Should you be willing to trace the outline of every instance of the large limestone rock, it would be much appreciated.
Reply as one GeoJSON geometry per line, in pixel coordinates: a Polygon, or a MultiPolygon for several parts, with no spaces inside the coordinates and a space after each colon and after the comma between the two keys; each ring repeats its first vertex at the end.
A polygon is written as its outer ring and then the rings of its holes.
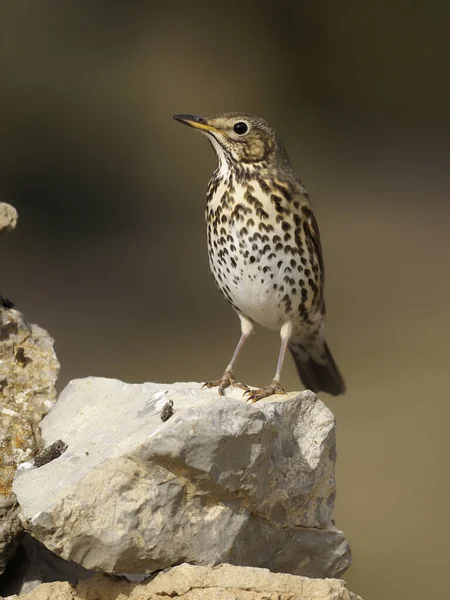
{"type": "Polygon", "coordinates": [[[145,574],[185,562],[210,566],[224,562],[316,577],[340,576],[350,564],[351,560],[348,544],[331,519],[334,502],[335,421],[332,414],[312,392],[305,392],[279,396],[251,405],[244,403],[241,390],[234,390],[226,398],[219,397],[216,390],[202,390],[199,383],[160,384],[148,383],[139,385],[99,378],[88,378],[71,382],[61,394],[56,405],[40,424],[46,446],[60,439],[69,447],[62,455],[43,466],[19,469],[14,485],[29,531],[52,551],[87,568],[113,573],[145,574]]]}
{"type": "MultiPolygon", "coordinates": [[[[183,564],[165,572],[161,572],[148,583],[135,584],[114,580],[101,575],[80,583],[75,588],[67,583],[43,584],[30,593],[20,596],[21,600],[83,600],[100,598],[104,600],[161,600],[169,598],[176,598],[180,600],[335,600],[361,600],[358,596],[348,591],[343,581],[334,579],[313,579],[285,574],[276,574],[264,569],[231,566],[226,564],[211,568],[183,564]]],[[[16,600],[19,596],[10,596],[5,600],[16,600]]]]}
{"type": "Polygon", "coordinates": [[[21,527],[18,517],[18,505],[11,488],[17,465],[33,456],[40,447],[38,424],[56,401],[55,385],[59,369],[59,365],[53,347],[53,341],[46,331],[36,325],[28,324],[21,313],[13,308],[11,302],[0,296],[0,573],[4,571],[5,564],[14,551],[21,527]]]}

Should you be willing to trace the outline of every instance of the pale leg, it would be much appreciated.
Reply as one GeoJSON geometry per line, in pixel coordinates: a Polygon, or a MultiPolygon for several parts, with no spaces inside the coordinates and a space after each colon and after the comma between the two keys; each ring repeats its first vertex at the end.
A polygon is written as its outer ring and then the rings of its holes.
{"type": "Polygon", "coordinates": [[[276,371],[275,375],[270,385],[256,390],[249,390],[245,393],[249,396],[247,400],[248,403],[252,403],[274,394],[285,394],[285,392],[280,385],[281,372],[289,340],[292,334],[292,326],[290,322],[284,324],[280,331],[281,342],[276,371]]]}
{"type": "Polygon", "coordinates": [[[242,315],[238,315],[241,322],[241,337],[230,361],[221,379],[211,382],[207,382],[202,386],[207,388],[218,387],[218,395],[224,395],[224,390],[228,387],[232,386],[248,391],[248,386],[235,381],[234,377],[233,370],[239,354],[245,342],[253,332],[253,326],[252,322],[242,315]]]}

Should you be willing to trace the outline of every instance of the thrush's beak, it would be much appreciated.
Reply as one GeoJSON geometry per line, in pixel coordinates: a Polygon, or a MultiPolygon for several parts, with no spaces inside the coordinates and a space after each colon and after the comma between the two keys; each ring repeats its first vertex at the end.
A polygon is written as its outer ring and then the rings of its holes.
{"type": "Polygon", "coordinates": [[[205,118],[200,116],[187,114],[176,114],[178,115],[173,115],[173,119],[179,122],[199,130],[207,132],[208,131],[213,131],[221,133],[220,131],[211,125],[208,124],[205,118]]]}

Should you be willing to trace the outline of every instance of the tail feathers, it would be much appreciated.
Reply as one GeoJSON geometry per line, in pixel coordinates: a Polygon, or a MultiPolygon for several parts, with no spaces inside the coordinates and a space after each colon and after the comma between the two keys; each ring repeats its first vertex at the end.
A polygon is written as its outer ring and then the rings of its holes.
{"type": "Polygon", "coordinates": [[[340,395],[345,393],[345,383],[341,375],[327,344],[325,343],[324,350],[325,354],[323,364],[319,363],[311,357],[303,346],[292,344],[289,346],[295,362],[299,376],[306,389],[310,389],[316,393],[323,391],[335,396],[340,395]]]}

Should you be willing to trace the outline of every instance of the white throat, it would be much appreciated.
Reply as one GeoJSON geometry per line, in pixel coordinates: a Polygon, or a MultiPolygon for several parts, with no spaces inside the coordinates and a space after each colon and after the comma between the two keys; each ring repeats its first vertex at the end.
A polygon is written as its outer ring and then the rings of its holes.
{"type": "Polygon", "coordinates": [[[213,146],[217,157],[218,162],[218,166],[216,171],[217,175],[221,178],[228,178],[230,173],[230,169],[226,154],[222,146],[217,140],[214,135],[205,134],[208,138],[213,146]]]}

